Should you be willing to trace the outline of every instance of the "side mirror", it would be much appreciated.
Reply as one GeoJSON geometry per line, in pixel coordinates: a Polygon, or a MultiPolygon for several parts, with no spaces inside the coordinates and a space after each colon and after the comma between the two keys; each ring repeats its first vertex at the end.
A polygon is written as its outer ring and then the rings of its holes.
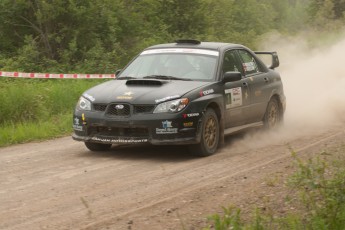
{"type": "Polygon", "coordinates": [[[231,82],[233,82],[238,81],[242,79],[242,74],[239,72],[231,72],[233,71],[224,73],[223,80],[224,83],[231,82]]]}

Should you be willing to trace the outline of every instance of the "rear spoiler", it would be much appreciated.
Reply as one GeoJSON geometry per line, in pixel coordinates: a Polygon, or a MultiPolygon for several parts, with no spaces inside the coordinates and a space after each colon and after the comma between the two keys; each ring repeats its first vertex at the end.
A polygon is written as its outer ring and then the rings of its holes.
{"type": "Polygon", "coordinates": [[[272,56],[271,63],[268,67],[269,69],[273,69],[279,66],[280,63],[279,60],[277,52],[273,51],[274,52],[264,51],[255,51],[254,53],[258,55],[270,55],[272,56]]]}

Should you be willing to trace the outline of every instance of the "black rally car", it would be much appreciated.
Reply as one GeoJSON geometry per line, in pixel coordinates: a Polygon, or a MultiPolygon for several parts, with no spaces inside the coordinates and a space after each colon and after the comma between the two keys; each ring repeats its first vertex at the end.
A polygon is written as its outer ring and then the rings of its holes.
{"type": "Polygon", "coordinates": [[[272,69],[279,66],[278,55],[274,52],[253,52],[244,46],[236,44],[209,42],[201,42],[194,40],[180,40],[175,43],[157,45],[147,48],[136,57],[120,72],[116,75],[116,79],[100,84],[84,92],[77,104],[73,118],[73,139],[84,142],[87,148],[94,151],[106,150],[113,144],[126,144],[149,143],[156,145],[177,144],[187,145],[192,152],[201,156],[207,156],[216,152],[218,145],[224,141],[224,135],[243,129],[262,125],[270,128],[276,126],[283,118],[286,103],[280,75],[272,69]],[[270,66],[266,66],[257,54],[271,56],[270,66]]]}

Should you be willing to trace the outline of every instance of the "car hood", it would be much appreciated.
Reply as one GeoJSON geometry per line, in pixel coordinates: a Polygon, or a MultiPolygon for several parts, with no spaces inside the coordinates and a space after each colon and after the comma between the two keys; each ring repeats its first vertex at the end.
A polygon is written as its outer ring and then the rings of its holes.
{"type": "Polygon", "coordinates": [[[114,80],[103,83],[92,88],[86,91],[83,95],[94,103],[107,103],[116,102],[136,104],[157,104],[166,101],[181,97],[192,90],[200,88],[212,84],[209,82],[194,81],[166,80],[158,80],[145,79],[141,80],[114,80]]]}

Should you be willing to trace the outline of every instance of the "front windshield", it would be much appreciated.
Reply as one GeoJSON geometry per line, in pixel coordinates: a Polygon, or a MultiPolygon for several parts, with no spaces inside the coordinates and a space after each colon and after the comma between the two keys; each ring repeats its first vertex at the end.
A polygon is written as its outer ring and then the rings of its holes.
{"type": "Polygon", "coordinates": [[[160,51],[158,50],[150,50],[142,52],[118,77],[119,79],[124,78],[159,78],[172,79],[191,80],[210,81],[214,79],[217,57],[218,52],[214,51],[195,52],[195,48],[193,53],[186,52],[182,53],[178,52],[170,52],[173,50],[166,52],[168,49],[160,51]]]}

